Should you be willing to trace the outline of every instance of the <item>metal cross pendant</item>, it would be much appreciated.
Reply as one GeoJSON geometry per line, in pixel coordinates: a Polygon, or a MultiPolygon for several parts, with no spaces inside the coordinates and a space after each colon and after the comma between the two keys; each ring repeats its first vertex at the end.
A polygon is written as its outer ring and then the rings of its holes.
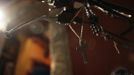
{"type": "Polygon", "coordinates": [[[85,65],[86,64],[88,63],[88,52],[87,54],[88,49],[88,45],[86,41],[82,40],[80,41],[79,42],[79,46],[77,47],[77,51],[80,52],[80,53],[83,59],[85,65]]]}

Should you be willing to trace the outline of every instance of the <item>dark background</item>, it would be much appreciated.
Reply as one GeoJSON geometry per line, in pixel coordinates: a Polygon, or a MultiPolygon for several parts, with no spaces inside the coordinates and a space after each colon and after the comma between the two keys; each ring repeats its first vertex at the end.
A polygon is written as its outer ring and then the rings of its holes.
{"type": "MultiPolygon", "coordinates": [[[[118,46],[120,51],[120,54],[118,54],[113,46],[113,42],[111,41],[105,41],[103,38],[94,36],[90,30],[89,25],[84,25],[84,37],[83,37],[88,43],[89,48],[88,51],[88,60],[89,60],[88,64],[84,64],[82,60],[82,58],[79,53],[79,52],[76,51],[76,47],[78,46],[78,39],[74,34],[69,28],[67,25],[66,28],[68,33],[69,39],[69,43],[71,55],[72,65],[73,71],[73,75],[110,75],[112,71],[116,68],[121,66],[124,67],[125,67],[132,71],[134,70],[134,61],[130,60],[129,59],[129,55],[133,53],[133,52],[120,46],[118,46]]],[[[125,20],[120,19],[116,18],[112,18],[97,10],[95,10],[97,15],[99,15],[99,24],[103,26],[106,29],[116,34],[118,34],[123,31],[127,29],[128,27],[128,22],[125,20]]],[[[134,0],[105,0],[105,1],[118,5],[131,9],[134,9],[134,0]]],[[[125,37],[133,39],[134,37],[134,31],[128,33],[125,37]]],[[[73,25],[74,28],[77,32],[78,34],[80,31],[80,26],[78,25],[73,25]]]]}

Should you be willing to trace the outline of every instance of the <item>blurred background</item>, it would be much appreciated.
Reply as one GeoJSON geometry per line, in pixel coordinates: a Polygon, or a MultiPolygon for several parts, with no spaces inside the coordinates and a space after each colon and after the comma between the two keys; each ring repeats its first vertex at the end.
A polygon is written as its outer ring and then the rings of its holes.
{"type": "MultiPolygon", "coordinates": [[[[47,21],[43,20],[38,22],[34,22],[31,24],[19,30],[12,33],[8,33],[9,35],[5,34],[5,30],[9,30],[17,26],[18,25],[25,23],[26,20],[30,21],[34,18],[43,14],[48,14],[44,8],[42,4],[42,0],[38,0],[38,2],[41,2],[39,4],[35,5],[34,9],[28,5],[37,0],[26,0],[21,0],[15,3],[15,4],[19,5],[22,9],[19,9],[13,4],[11,0],[0,0],[0,9],[8,8],[10,11],[3,14],[7,13],[11,15],[13,15],[8,18],[4,20],[0,18],[0,22],[2,26],[0,26],[1,31],[0,32],[0,75],[50,75],[50,70],[51,59],[49,53],[49,40],[46,35],[45,37],[44,34],[45,29],[46,31],[46,26],[49,25],[47,21]],[[5,28],[3,21],[10,23],[10,25],[5,28]],[[27,12],[19,12],[23,9],[27,10],[30,10],[27,12]],[[10,9],[8,5],[12,5],[12,8],[10,9]],[[16,16],[18,13],[21,17],[16,16]],[[27,17],[23,17],[25,13],[27,17]],[[33,16],[29,18],[28,19],[29,16],[33,16]],[[39,5],[41,8],[38,8],[39,5]],[[13,10],[16,10],[15,13],[13,10]],[[45,10],[45,13],[41,13],[44,12],[45,10]]],[[[130,48],[126,46],[118,45],[117,45],[119,52],[118,54],[117,47],[116,49],[112,40],[105,40],[101,37],[99,37],[93,34],[91,29],[90,28],[88,20],[89,21],[90,20],[85,17],[84,22],[85,22],[83,26],[83,38],[86,42],[87,48],[86,52],[87,56],[88,63],[85,64],[81,55],[81,52],[77,51],[77,49],[75,49],[79,47],[79,40],[74,33],[73,33],[68,25],[64,25],[66,31],[68,36],[69,52],[70,50],[72,69],[72,75],[133,75],[134,71],[134,48],[130,48]]],[[[108,31],[109,31],[117,35],[120,35],[120,33],[129,28],[129,24],[128,20],[120,18],[114,18],[104,13],[97,9],[93,8],[92,7],[92,11],[99,17],[99,22],[98,24],[108,31]]],[[[134,10],[134,1],[132,0],[102,0],[104,1],[127,8],[131,10],[134,10]]],[[[134,23],[131,31],[124,35],[122,36],[130,40],[134,40],[134,29],[133,31],[134,23]]],[[[76,32],[76,33],[80,34],[81,27],[81,23],[72,24],[72,26],[76,32]]],[[[79,2],[83,2],[83,0],[73,0],[73,2],[79,2]]],[[[77,16],[81,18],[84,11],[83,11],[77,16]]],[[[58,20],[66,20],[64,16],[62,18],[58,20]]],[[[72,7],[71,3],[66,7],[72,7]]],[[[4,17],[1,13],[4,13],[0,11],[0,16],[4,17]]],[[[69,17],[71,15],[65,14],[69,17]]],[[[45,7],[45,9],[50,9],[46,7],[45,7]]],[[[133,15],[134,13],[129,12],[133,15]]],[[[92,0],[95,1],[97,0],[92,0]]],[[[127,12],[129,11],[124,11],[127,12]]]]}

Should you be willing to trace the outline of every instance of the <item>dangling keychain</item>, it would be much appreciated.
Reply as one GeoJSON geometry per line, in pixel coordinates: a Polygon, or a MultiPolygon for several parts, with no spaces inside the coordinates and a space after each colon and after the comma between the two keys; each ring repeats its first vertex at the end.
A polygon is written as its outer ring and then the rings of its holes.
{"type": "MultiPolygon", "coordinates": [[[[88,49],[88,45],[86,41],[82,39],[84,38],[82,37],[83,35],[83,27],[84,27],[82,22],[81,29],[80,36],[78,35],[71,25],[68,25],[71,30],[76,36],[79,40],[79,46],[75,49],[79,52],[80,52],[81,55],[83,59],[85,65],[86,64],[88,63],[88,54],[87,56],[88,52],[87,54],[88,49]]],[[[73,21],[76,17],[76,15],[77,17],[80,12],[82,8],[76,13],[76,14],[71,21],[72,23],[73,21]]],[[[83,18],[84,20],[84,17],[83,18]]]]}
{"type": "Polygon", "coordinates": [[[79,41],[79,46],[77,47],[77,51],[80,52],[81,55],[83,59],[84,64],[87,64],[88,62],[88,54],[87,56],[88,52],[87,54],[88,47],[87,43],[84,39],[83,41],[82,35],[83,37],[83,25],[81,25],[81,31],[79,41]]]}
{"type": "Polygon", "coordinates": [[[78,37],[79,41],[79,45],[76,49],[77,51],[81,53],[84,63],[85,64],[89,63],[88,62],[88,52],[87,54],[88,49],[88,45],[86,41],[85,40],[84,41],[82,37],[83,35],[83,25],[81,25],[81,31],[80,36],[78,35],[71,25],[68,25],[69,27],[76,36],[78,37]]]}

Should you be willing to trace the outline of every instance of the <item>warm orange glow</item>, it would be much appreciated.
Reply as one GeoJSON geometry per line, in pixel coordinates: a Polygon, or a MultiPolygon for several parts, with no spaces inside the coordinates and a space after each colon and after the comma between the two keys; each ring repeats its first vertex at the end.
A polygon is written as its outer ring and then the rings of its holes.
{"type": "Polygon", "coordinates": [[[49,65],[50,65],[50,58],[45,58],[44,55],[44,51],[46,48],[44,44],[41,42],[43,41],[41,41],[36,38],[31,38],[27,39],[25,43],[23,49],[22,47],[22,51],[20,53],[17,64],[16,71],[16,75],[26,75],[28,71],[29,73],[32,68],[33,60],[35,61],[49,65]]]}

